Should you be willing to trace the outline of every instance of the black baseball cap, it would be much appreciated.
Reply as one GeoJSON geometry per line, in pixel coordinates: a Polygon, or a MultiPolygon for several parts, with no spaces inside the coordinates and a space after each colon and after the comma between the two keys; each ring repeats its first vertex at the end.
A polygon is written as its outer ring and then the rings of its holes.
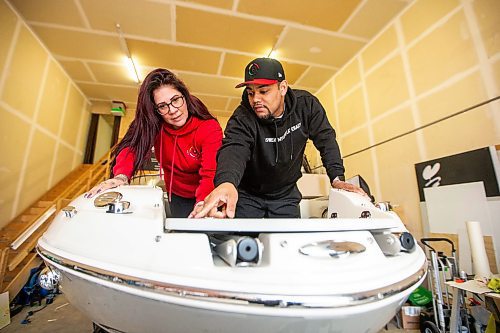
{"type": "Polygon", "coordinates": [[[250,84],[269,85],[285,80],[285,74],[282,66],[280,62],[274,59],[270,58],[257,58],[252,61],[246,66],[245,71],[245,82],[239,84],[234,88],[239,88],[250,84]]]}

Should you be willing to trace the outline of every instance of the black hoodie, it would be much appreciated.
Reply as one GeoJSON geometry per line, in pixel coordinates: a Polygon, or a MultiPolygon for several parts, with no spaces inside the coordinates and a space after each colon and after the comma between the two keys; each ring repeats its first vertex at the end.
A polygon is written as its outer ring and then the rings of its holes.
{"type": "Polygon", "coordinates": [[[307,139],[311,139],[321,155],[323,165],[331,181],[338,177],[343,180],[344,169],[338,145],[335,138],[335,132],[329,123],[324,109],[317,98],[308,92],[289,88],[285,97],[285,110],[282,118],[262,119],[258,118],[248,102],[247,91],[243,92],[242,101],[229,120],[225,130],[225,137],[217,155],[217,169],[214,181],[215,186],[228,182],[252,194],[269,199],[281,198],[287,195],[301,176],[302,161],[307,139]]]}

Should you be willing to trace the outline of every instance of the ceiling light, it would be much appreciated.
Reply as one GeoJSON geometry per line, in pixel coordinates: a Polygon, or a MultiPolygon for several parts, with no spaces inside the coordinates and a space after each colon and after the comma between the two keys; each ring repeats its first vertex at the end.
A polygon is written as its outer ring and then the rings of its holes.
{"type": "Polygon", "coordinates": [[[125,56],[123,57],[123,61],[126,67],[130,78],[136,82],[136,83],[140,83],[139,77],[138,77],[135,65],[135,63],[131,57],[130,58],[125,56]]]}
{"type": "Polygon", "coordinates": [[[126,61],[125,59],[126,66],[129,72],[131,77],[135,80],[136,83],[141,83],[138,73],[137,67],[130,53],[126,40],[123,35],[120,24],[116,23],[116,29],[118,33],[120,41],[120,44],[126,56],[126,61]]]}
{"type": "Polygon", "coordinates": [[[322,52],[322,49],[318,47],[311,47],[309,50],[310,53],[318,53],[322,52]]]}
{"type": "Polygon", "coordinates": [[[273,48],[271,49],[267,52],[266,53],[263,57],[272,58],[276,59],[278,54],[278,51],[273,48]]]}
{"type": "Polygon", "coordinates": [[[269,56],[267,57],[271,58],[276,59],[278,55],[278,51],[274,50],[272,50],[269,54],[269,56]]]}

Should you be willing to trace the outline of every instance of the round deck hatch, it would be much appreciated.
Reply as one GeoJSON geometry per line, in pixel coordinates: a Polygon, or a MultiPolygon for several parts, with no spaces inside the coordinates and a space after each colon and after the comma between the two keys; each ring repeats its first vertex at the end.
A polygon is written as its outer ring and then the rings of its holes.
{"type": "Polygon", "coordinates": [[[112,191],[113,192],[107,192],[100,195],[95,198],[94,202],[94,206],[97,207],[104,207],[111,203],[117,202],[120,201],[123,196],[120,192],[116,192],[112,191]]]}
{"type": "Polygon", "coordinates": [[[343,241],[325,240],[325,241],[309,243],[298,249],[300,253],[308,256],[317,257],[329,257],[338,258],[353,254],[364,252],[367,248],[365,246],[359,243],[350,241],[343,241]]]}

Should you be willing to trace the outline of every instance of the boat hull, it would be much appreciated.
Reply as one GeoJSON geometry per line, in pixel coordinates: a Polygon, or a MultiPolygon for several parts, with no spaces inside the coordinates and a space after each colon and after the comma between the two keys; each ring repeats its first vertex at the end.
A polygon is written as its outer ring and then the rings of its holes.
{"type": "Polygon", "coordinates": [[[299,333],[378,332],[394,316],[410,294],[425,279],[427,263],[422,249],[402,240],[411,237],[395,213],[381,211],[364,198],[351,193],[334,191],[330,194],[328,215],[337,218],[323,219],[235,219],[229,220],[207,219],[166,219],[162,191],[156,187],[119,187],[119,195],[131,203],[121,213],[80,196],[60,212],[38,242],[37,251],[55,275],[60,276],[60,286],[70,303],[80,310],[98,325],[111,332],[167,332],[171,333],[196,332],[232,333],[237,332],[295,332],[299,333]]]}
{"type": "Polygon", "coordinates": [[[256,332],[269,333],[285,332],[290,333],[302,333],[379,332],[396,314],[409,295],[421,282],[423,278],[405,291],[379,301],[350,307],[305,309],[257,307],[250,312],[246,309],[249,305],[223,304],[162,295],[157,293],[137,290],[133,288],[119,287],[110,282],[87,276],[78,272],[68,270],[52,262],[47,262],[52,266],[59,268],[62,273],[61,288],[70,303],[96,323],[110,332],[124,332],[131,333],[149,332],[190,333],[194,332],[219,333],[252,333],[256,332]]]}

